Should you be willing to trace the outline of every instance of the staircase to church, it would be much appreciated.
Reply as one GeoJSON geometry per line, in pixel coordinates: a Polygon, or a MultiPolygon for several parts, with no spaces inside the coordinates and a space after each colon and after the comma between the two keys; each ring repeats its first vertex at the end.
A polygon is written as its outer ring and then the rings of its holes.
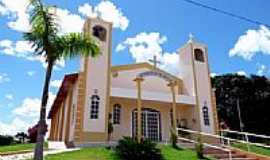
{"type": "MultiPolygon", "coordinates": [[[[205,156],[210,157],[212,157],[218,160],[230,160],[229,156],[229,153],[220,149],[217,149],[209,147],[205,147],[203,152],[205,156]]],[[[231,155],[232,159],[231,160],[270,160],[270,158],[265,158],[267,157],[262,158],[257,156],[252,156],[243,151],[239,150],[231,149],[231,155]]],[[[178,145],[183,148],[190,149],[194,149],[194,143],[187,142],[183,141],[179,140],[181,141],[178,141],[178,145]]],[[[216,145],[218,145],[217,143],[216,145]]]]}
{"type": "MultiPolygon", "coordinates": [[[[230,160],[229,158],[229,154],[228,152],[217,149],[207,147],[205,148],[204,149],[204,155],[206,155],[206,156],[215,158],[219,160],[230,160]]],[[[231,154],[232,160],[262,160],[258,158],[253,158],[246,154],[241,152],[240,153],[233,150],[232,149],[231,154]]]]}

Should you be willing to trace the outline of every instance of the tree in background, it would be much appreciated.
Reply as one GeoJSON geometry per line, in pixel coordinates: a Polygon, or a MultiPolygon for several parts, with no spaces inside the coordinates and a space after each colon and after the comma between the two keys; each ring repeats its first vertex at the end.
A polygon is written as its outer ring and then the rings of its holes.
{"type": "MultiPolygon", "coordinates": [[[[36,143],[38,131],[38,124],[37,124],[32,127],[28,129],[28,138],[30,143],[36,143]]],[[[46,127],[46,133],[48,129],[47,123],[45,127],[46,127]]]]}
{"type": "Polygon", "coordinates": [[[19,138],[20,143],[25,143],[25,141],[27,138],[28,137],[26,133],[22,132],[18,132],[15,136],[18,140],[19,138]]]}
{"type": "Polygon", "coordinates": [[[30,32],[24,33],[24,39],[32,43],[32,46],[35,50],[35,54],[44,57],[47,63],[45,79],[41,101],[41,105],[40,114],[37,131],[37,140],[35,148],[34,157],[35,160],[43,160],[43,147],[44,137],[46,133],[46,109],[48,98],[49,86],[52,72],[54,64],[59,60],[66,58],[71,58],[77,56],[90,56],[94,57],[100,54],[99,48],[97,44],[91,39],[89,35],[83,35],[80,33],[74,33],[59,35],[58,29],[60,29],[56,23],[54,9],[55,11],[55,7],[49,6],[44,5],[40,0],[30,0],[29,8],[30,12],[30,18],[31,28],[30,32]]]}
{"type": "Polygon", "coordinates": [[[216,87],[216,93],[217,107],[219,119],[225,121],[229,128],[233,130],[240,130],[239,122],[237,106],[238,99],[241,112],[241,116],[244,126],[244,131],[256,133],[261,134],[266,134],[270,135],[270,128],[265,125],[270,123],[270,115],[269,117],[270,109],[269,105],[270,103],[270,81],[266,77],[262,76],[251,75],[250,77],[242,76],[235,74],[225,74],[227,75],[216,76],[212,78],[212,84],[215,89],[216,87]]]}

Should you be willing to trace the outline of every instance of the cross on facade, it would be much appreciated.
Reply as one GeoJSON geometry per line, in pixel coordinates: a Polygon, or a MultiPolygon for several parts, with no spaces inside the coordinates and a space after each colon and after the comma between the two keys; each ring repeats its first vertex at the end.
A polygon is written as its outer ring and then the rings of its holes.
{"type": "Polygon", "coordinates": [[[149,59],[150,62],[153,63],[155,69],[157,66],[157,64],[162,64],[160,63],[162,62],[157,60],[157,56],[155,55],[154,54],[153,59],[149,59]]]}

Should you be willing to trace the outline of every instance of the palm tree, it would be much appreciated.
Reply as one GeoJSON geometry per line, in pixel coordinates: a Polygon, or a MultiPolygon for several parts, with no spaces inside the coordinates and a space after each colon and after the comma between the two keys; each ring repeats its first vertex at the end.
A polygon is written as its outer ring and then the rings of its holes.
{"type": "Polygon", "coordinates": [[[42,96],[40,114],[40,118],[38,124],[38,133],[34,156],[35,160],[43,160],[43,146],[44,138],[46,131],[46,107],[48,99],[48,93],[51,76],[53,67],[57,60],[64,58],[71,58],[77,56],[90,56],[94,57],[100,54],[99,48],[93,39],[90,38],[90,35],[78,33],[71,33],[63,35],[59,35],[58,30],[59,26],[56,24],[55,17],[56,19],[55,13],[51,13],[53,6],[46,6],[39,0],[30,0],[30,18],[31,28],[30,32],[24,33],[24,39],[31,42],[32,46],[35,50],[35,55],[42,56],[46,59],[47,66],[46,71],[45,79],[42,96]]]}

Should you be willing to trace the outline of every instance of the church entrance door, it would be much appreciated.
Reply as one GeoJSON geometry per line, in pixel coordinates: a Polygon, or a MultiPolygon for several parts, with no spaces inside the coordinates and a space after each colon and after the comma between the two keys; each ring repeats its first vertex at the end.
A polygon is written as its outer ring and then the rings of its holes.
{"type": "MultiPolygon", "coordinates": [[[[141,121],[142,127],[142,135],[144,139],[148,139],[154,141],[161,141],[161,119],[160,112],[152,109],[145,108],[143,109],[142,110],[142,117],[141,121]]],[[[137,135],[137,110],[135,109],[132,113],[132,133],[133,137],[136,137],[137,135]]]]}

